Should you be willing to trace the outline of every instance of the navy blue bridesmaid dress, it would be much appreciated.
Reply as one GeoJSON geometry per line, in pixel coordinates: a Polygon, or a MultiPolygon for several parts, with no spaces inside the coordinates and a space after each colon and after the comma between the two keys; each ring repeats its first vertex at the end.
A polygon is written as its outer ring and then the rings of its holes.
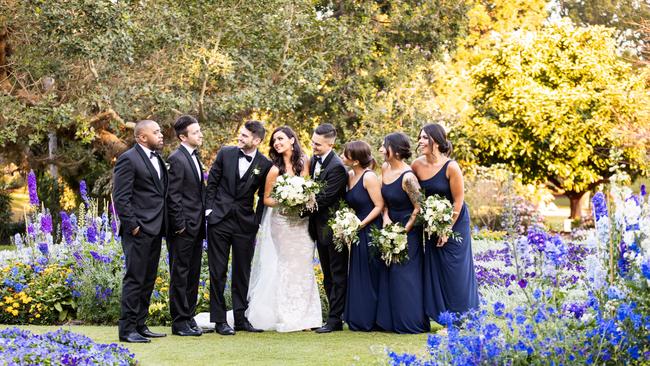
{"type": "MultiPolygon", "coordinates": [[[[377,315],[377,323],[381,329],[398,333],[422,333],[430,330],[430,324],[424,310],[423,287],[423,234],[421,226],[414,226],[408,234],[408,262],[400,264],[392,264],[388,267],[383,263],[380,275],[377,315]]],[[[387,206],[390,219],[395,223],[406,224],[414,208],[407,194],[402,188],[402,180],[408,171],[403,173],[394,182],[382,185],[382,195],[387,206]]]]}
{"type": "MultiPolygon", "coordinates": [[[[433,234],[430,239],[425,239],[424,270],[424,294],[426,314],[433,320],[438,321],[440,313],[447,311],[454,313],[463,313],[479,306],[477,281],[473,261],[471,242],[470,219],[467,205],[463,204],[460,214],[452,229],[452,230],[460,235],[459,239],[449,239],[445,245],[441,247],[436,246],[438,238],[433,234]]],[[[449,180],[446,175],[447,166],[451,160],[449,160],[433,177],[419,182],[427,197],[436,194],[446,198],[453,204],[453,200],[449,180]]]]}
{"type": "MultiPolygon", "coordinates": [[[[381,262],[376,256],[370,255],[368,246],[370,242],[370,231],[373,226],[381,227],[381,216],[367,225],[358,232],[359,239],[358,244],[353,244],[350,250],[349,270],[345,312],[344,318],[350,330],[359,331],[370,331],[376,328],[376,318],[378,285],[381,262]]],[[[355,212],[360,221],[364,220],[374,208],[374,204],[368,192],[363,185],[364,175],[369,171],[365,171],[359,180],[345,195],[345,199],[348,204],[355,212]]]]}

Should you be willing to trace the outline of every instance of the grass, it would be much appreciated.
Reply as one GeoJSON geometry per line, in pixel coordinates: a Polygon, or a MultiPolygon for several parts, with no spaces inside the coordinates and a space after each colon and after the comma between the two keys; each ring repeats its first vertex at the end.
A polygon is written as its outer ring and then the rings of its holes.
{"type": "MultiPolygon", "coordinates": [[[[136,355],[136,359],[143,365],[177,365],[181,364],[212,365],[305,365],[354,365],[385,364],[385,347],[396,351],[422,354],[425,350],[427,334],[403,335],[375,332],[370,333],[345,331],[328,334],[316,334],[312,332],[302,332],[286,333],[266,332],[257,334],[241,332],[233,336],[221,336],[215,333],[207,333],[200,337],[185,337],[171,336],[169,327],[150,327],[153,331],[169,333],[167,337],[153,340],[148,344],[134,344],[120,343],[136,355]]],[[[66,325],[61,328],[85,335],[100,343],[117,343],[117,326],[82,326],[66,325]]],[[[58,326],[19,326],[35,333],[43,333],[58,329],[58,326]]],[[[1,324],[0,328],[10,327],[1,324]]]]}

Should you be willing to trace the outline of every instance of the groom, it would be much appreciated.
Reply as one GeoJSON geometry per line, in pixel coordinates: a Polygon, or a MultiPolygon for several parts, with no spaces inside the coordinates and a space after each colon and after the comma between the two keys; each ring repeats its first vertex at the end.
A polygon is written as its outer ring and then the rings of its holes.
{"type": "Polygon", "coordinates": [[[309,232],[312,238],[316,241],[319,258],[324,277],[323,281],[329,304],[329,314],[326,323],[320,328],[316,329],[316,333],[328,333],[334,331],[342,330],[342,315],[344,310],[347,280],[348,260],[348,250],[344,247],[342,252],[336,251],[332,241],[332,234],[327,225],[330,215],[338,206],[339,202],[344,196],[346,189],[348,175],[341,160],[332,150],[336,136],[336,131],[333,125],[326,123],[316,127],[312,137],[312,148],[315,155],[311,158],[310,173],[312,178],[325,184],[323,191],[316,196],[318,207],[317,211],[311,214],[309,220],[309,232]]]}
{"type": "Polygon", "coordinates": [[[254,252],[254,241],[262,217],[264,187],[266,176],[272,165],[269,159],[256,150],[267,132],[260,121],[247,121],[240,130],[237,146],[226,146],[220,149],[210,170],[206,192],[206,206],[208,245],[208,262],[210,277],[210,321],[215,323],[215,331],[222,335],[234,335],[236,329],[251,332],[262,332],[252,326],[245,316],[251,264],[254,252]],[[231,288],[235,327],[234,331],[226,322],[226,307],[224,293],[227,277],[228,263],[232,247],[232,269],[231,288]],[[254,210],[254,194],[258,194],[257,208],[254,210]]]}

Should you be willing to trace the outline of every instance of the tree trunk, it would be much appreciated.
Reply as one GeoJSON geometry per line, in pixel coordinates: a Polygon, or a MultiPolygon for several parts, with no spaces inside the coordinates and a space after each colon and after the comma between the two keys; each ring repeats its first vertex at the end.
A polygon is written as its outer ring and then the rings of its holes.
{"type": "Polygon", "coordinates": [[[570,219],[580,219],[582,211],[582,203],[581,199],[582,199],[586,192],[565,192],[566,196],[570,199],[570,219]]]}

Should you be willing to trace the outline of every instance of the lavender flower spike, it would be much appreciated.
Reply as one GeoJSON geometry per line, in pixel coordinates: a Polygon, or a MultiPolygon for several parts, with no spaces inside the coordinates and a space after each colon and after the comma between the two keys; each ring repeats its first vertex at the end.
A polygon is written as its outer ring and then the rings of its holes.
{"type": "Polygon", "coordinates": [[[82,199],[87,206],[89,199],[87,195],[87,186],[85,180],[81,180],[80,183],[80,194],[82,199]]]}
{"type": "Polygon", "coordinates": [[[598,222],[600,218],[608,216],[606,199],[603,192],[597,192],[592,199],[592,202],[594,210],[595,221],[598,222]]]}
{"type": "Polygon", "coordinates": [[[27,176],[28,192],[29,192],[30,204],[34,206],[39,206],[40,204],[39,198],[37,192],[37,181],[35,173],[31,169],[27,176]]]}

